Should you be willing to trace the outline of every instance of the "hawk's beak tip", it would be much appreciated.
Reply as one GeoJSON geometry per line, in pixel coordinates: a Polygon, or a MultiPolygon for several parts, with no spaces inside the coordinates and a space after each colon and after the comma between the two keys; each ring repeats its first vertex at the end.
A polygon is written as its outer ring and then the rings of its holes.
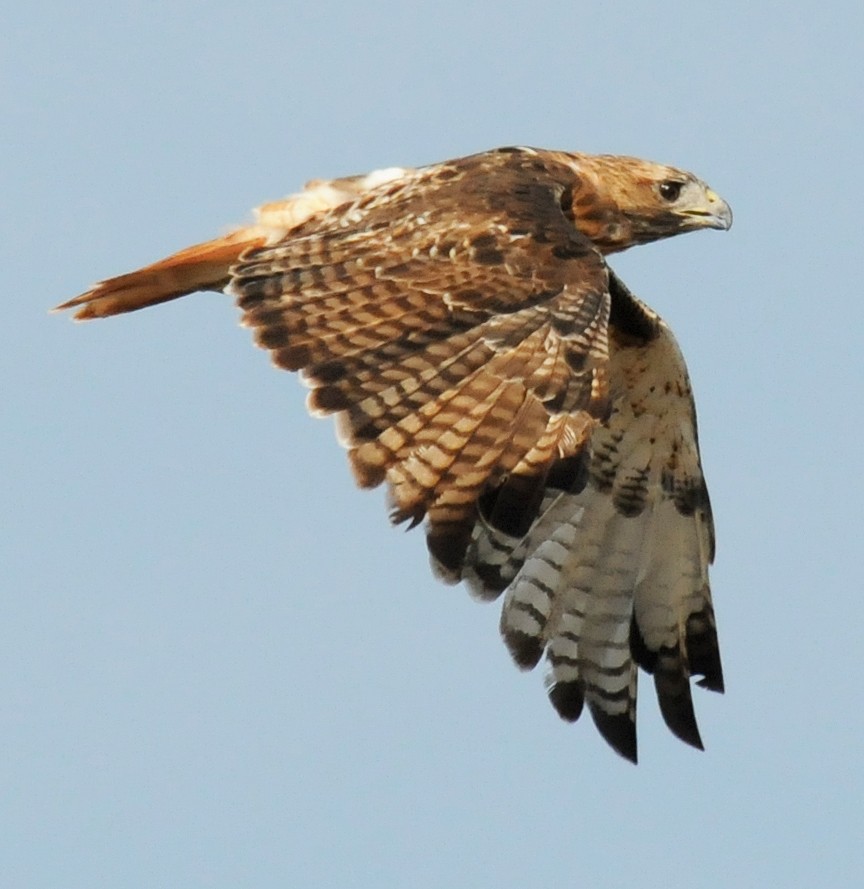
{"type": "Polygon", "coordinates": [[[706,216],[710,227],[725,231],[731,228],[733,221],[733,214],[731,208],[728,203],[721,198],[712,190],[708,189],[707,193],[708,205],[706,216]]]}
{"type": "Polygon", "coordinates": [[[716,228],[722,230],[728,230],[732,227],[733,221],[733,216],[731,208],[725,202],[721,202],[722,206],[713,212],[713,217],[716,228]]]}

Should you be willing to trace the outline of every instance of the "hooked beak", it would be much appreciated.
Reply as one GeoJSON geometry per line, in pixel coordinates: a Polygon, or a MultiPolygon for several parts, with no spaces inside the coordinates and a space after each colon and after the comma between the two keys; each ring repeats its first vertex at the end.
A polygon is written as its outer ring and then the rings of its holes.
{"type": "Polygon", "coordinates": [[[710,228],[722,230],[727,230],[731,227],[733,220],[732,210],[729,205],[710,188],[706,188],[704,194],[704,203],[699,206],[683,210],[682,215],[692,219],[694,227],[701,228],[710,228]]]}

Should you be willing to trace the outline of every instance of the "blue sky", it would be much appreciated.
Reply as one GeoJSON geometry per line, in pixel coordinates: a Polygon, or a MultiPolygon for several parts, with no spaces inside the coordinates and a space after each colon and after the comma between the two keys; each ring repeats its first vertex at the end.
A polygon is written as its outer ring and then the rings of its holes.
{"type": "Polygon", "coordinates": [[[860,3],[743,3],[398,3],[186,2],[56,4],[36,1],[7,12],[0,40],[0,217],[6,286],[0,358],[0,511],[0,885],[15,887],[499,887],[522,885],[749,887],[853,886],[861,883],[862,717],[862,355],[860,167],[864,146],[860,65],[864,17],[860,3]],[[45,311],[102,277],[124,272],[248,218],[248,208],[294,190],[307,179],[432,161],[513,143],[640,155],[694,170],[734,206],[733,231],[688,236],[623,254],[612,263],[632,289],[664,315],[680,339],[696,389],[703,454],[720,537],[713,582],[728,694],[695,696],[706,753],[689,750],[665,731],[646,681],[640,698],[640,765],[635,769],[608,750],[586,718],[574,727],[558,721],[543,695],[541,673],[519,674],[497,637],[498,610],[431,579],[422,536],[389,528],[380,493],[356,492],[330,424],[305,416],[303,387],[252,347],[228,298],[207,294],[113,321],[76,326],[45,311]]]}

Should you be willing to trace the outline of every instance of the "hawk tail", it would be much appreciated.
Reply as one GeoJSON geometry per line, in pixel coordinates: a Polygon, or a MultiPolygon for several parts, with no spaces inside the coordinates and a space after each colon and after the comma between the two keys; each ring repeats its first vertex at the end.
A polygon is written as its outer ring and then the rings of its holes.
{"type": "Polygon", "coordinates": [[[239,229],[222,237],[189,247],[136,271],[102,281],[86,292],[56,307],[55,311],[76,309],[75,320],[85,320],[125,313],[178,298],[192,292],[210,290],[221,291],[230,281],[230,268],[246,249],[264,245],[266,238],[258,229],[239,229]]]}

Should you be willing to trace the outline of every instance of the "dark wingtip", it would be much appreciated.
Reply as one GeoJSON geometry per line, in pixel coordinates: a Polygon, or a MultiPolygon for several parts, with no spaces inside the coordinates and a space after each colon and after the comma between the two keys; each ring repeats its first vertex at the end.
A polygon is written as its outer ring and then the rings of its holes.
{"type": "Polygon", "coordinates": [[[600,707],[589,703],[589,709],[595,724],[603,738],[622,757],[635,764],[638,763],[636,727],[634,719],[628,714],[610,714],[603,711],[600,707]]]}
{"type": "Polygon", "coordinates": [[[559,681],[550,687],[548,693],[550,700],[561,718],[569,722],[576,722],[582,713],[584,703],[584,690],[581,683],[573,681],[563,682],[559,681]]]}
{"type": "Polygon", "coordinates": [[[709,677],[707,675],[697,681],[697,685],[702,688],[722,694],[725,692],[725,685],[722,673],[718,673],[709,677]]]}
{"type": "Polygon", "coordinates": [[[701,687],[721,693],[725,690],[719,647],[713,613],[709,606],[702,611],[692,615],[688,618],[686,626],[686,642],[690,671],[703,677],[696,683],[701,687]]]}
{"type": "Polygon", "coordinates": [[[454,578],[454,582],[461,578],[466,553],[471,540],[473,521],[462,523],[430,524],[426,538],[427,547],[436,569],[437,574],[454,578]]]}
{"type": "Polygon", "coordinates": [[[654,678],[661,713],[666,724],[676,737],[699,750],[704,750],[695,715],[690,687],[689,677],[684,671],[679,659],[668,659],[661,656],[661,660],[655,673],[654,678]]]}
{"type": "Polygon", "coordinates": [[[546,644],[535,636],[514,629],[502,629],[502,637],[511,656],[518,667],[524,670],[529,670],[535,667],[542,656],[546,644]]]}

